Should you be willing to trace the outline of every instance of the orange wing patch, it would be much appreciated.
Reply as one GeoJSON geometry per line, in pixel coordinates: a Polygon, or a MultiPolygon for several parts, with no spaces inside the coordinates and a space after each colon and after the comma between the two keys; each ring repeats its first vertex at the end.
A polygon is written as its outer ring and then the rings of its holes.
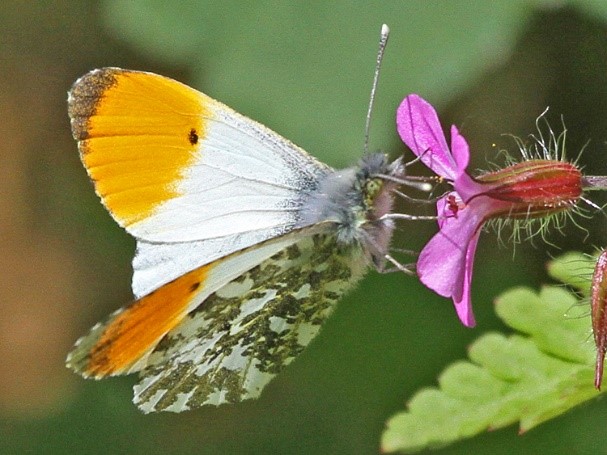
{"type": "Polygon", "coordinates": [[[105,325],[94,327],[90,333],[80,340],[68,358],[68,366],[85,376],[98,378],[125,373],[156,346],[162,337],[179,323],[188,312],[190,304],[203,285],[213,265],[209,264],[192,271],[161,287],[155,291],[134,302],[129,306],[115,314],[105,325]]]}
{"type": "Polygon", "coordinates": [[[173,80],[155,74],[111,68],[105,68],[88,73],[76,82],[70,91],[68,111],[71,119],[73,135],[78,142],[82,160],[95,185],[95,189],[110,212],[124,228],[150,216],[160,204],[179,195],[176,186],[185,171],[195,160],[199,142],[205,138],[205,120],[210,114],[209,105],[210,99],[199,92],[173,80]]]}

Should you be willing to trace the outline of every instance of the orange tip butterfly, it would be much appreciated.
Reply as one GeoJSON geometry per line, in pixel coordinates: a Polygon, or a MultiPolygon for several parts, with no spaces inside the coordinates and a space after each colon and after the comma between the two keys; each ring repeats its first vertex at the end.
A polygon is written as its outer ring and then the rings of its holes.
{"type": "Polygon", "coordinates": [[[332,311],[337,301],[372,266],[382,269],[387,260],[396,263],[387,252],[394,227],[391,214],[394,190],[404,183],[405,166],[399,158],[390,164],[384,154],[366,154],[355,167],[335,171],[271,130],[186,85],[156,74],[113,68],[95,69],[75,82],[69,93],[68,103],[72,129],[84,165],[101,200],[114,219],[137,240],[132,287],[136,300],[114,313],[77,342],[66,364],[84,377],[99,378],[138,372],[141,380],[134,388],[134,402],[143,412],[168,411],[178,412],[209,404],[231,403],[259,396],[265,385],[303,350],[332,311]]]}

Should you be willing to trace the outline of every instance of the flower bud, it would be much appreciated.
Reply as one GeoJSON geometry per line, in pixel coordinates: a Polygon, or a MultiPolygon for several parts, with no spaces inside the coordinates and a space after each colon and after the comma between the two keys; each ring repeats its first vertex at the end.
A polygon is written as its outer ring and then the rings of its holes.
{"type": "Polygon", "coordinates": [[[606,309],[607,297],[607,250],[603,250],[597,259],[592,279],[591,290],[591,312],[593,333],[597,351],[595,373],[595,387],[600,390],[602,380],[604,359],[607,349],[607,313],[606,309]]]}
{"type": "MultiPolygon", "coordinates": [[[[487,173],[476,178],[477,182],[486,187],[482,194],[498,201],[502,201],[506,204],[500,204],[504,213],[513,218],[535,218],[553,214],[573,207],[581,197],[583,189],[582,173],[573,163],[555,160],[535,159],[517,163],[494,172],[487,173]]],[[[500,216],[497,212],[492,216],[500,216]]]]}

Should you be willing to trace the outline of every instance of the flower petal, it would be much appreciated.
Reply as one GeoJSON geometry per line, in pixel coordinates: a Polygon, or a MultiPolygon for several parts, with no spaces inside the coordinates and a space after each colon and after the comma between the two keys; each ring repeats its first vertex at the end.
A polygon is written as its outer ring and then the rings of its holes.
{"type": "MultiPolygon", "coordinates": [[[[458,211],[456,216],[445,218],[441,224],[441,229],[426,245],[420,254],[417,263],[417,272],[421,282],[441,296],[453,298],[454,304],[459,317],[464,325],[471,326],[475,324],[471,306],[470,289],[474,256],[481,226],[485,218],[485,205],[482,197],[474,200],[468,205],[458,211]]],[[[438,204],[439,214],[444,213],[447,198],[441,198],[438,204]]]]}
{"type": "Polygon", "coordinates": [[[397,129],[402,140],[413,152],[416,156],[421,157],[421,161],[439,176],[454,181],[460,171],[449,149],[435,109],[426,101],[418,95],[412,94],[404,99],[397,110],[397,129]]]}
{"type": "Polygon", "coordinates": [[[472,308],[471,297],[471,285],[474,262],[474,258],[479,237],[480,237],[480,230],[479,228],[470,240],[467,250],[465,260],[464,276],[462,282],[462,288],[460,296],[454,295],[453,300],[456,311],[460,320],[465,326],[470,327],[475,326],[475,320],[472,308]]]}
{"type": "Polygon", "coordinates": [[[476,181],[471,177],[467,173],[463,172],[453,181],[453,186],[459,196],[464,202],[468,202],[473,198],[477,197],[492,188],[490,184],[480,183],[476,181]]]}
{"type": "Polygon", "coordinates": [[[464,173],[468,166],[470,157],[468,144],[464,137],[459,133],[458,129],[455,125],[451,125],[451,152],[456,164],[459,174],[464,173]]]}

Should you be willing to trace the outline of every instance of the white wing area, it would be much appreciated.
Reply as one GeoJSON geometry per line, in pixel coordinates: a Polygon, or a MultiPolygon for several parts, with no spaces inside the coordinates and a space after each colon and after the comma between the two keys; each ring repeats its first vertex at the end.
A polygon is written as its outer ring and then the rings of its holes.
{"type": "Polygon", "coordinates": [[[149,293],[163,285],[196,268],[209,263],[234,252],[251,246],[268,239],[276,237],[276,230],[267,230],[263,231],[252,231],[227,237],[182,243],[151,243],[138,240],[136,252],[133,262],[132,288],[135,297],[139,298],[149,293]]]}
{"type": "MultiPolygon", "coordinates": [[[[232,236],[254,231],[264,233],[258,237],[258,242],[284,232],[294,225],[301,202],[301,193],[315,186],[319,178],[327,173],[330,169],[290,142],[263,126],[239,114],[218,102],[208,99],[210,118],[205,118],[205,133],[200,139],[195,161],[183,173],[182,178],[175,184],[177,196],[161,204],[151,215],[127,228],[132,235],[147,242],[186,242],[232,236]]],[[[235,250],[242,248],[235,244],[235,250]]]]}

